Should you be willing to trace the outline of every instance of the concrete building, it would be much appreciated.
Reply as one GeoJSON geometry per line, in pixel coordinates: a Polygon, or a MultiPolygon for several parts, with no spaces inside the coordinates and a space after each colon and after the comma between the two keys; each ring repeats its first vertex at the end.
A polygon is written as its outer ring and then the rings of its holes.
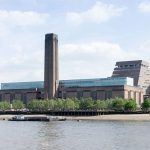
{"type": "Polygon", "coordinates": [[[136,100],[139,105],[143,102],[143,90],[144,86],[147,88],[149,84],[148,71],[149,73],[148,64],[140,60],[138,61],[117,62],[116,65],[117,66],[114,70],[112,77],[107,78],[89,79],[67,80],[59,80],[58,55],[58,36],[52,33],[45,35],[45,52],[44,77],[44,81],[30,82],[2,83],[0,93],[0,101],[5,100],[11,102],[15,99],[20,99],[25,102],[23,103],[27,103],[31,100],[36,99],[40,99],[63,98],[76,97],[80,99],[82,98],[92,97],[94,100],[99,99],[104,100],[117,97],[121,97],[125,99],[129,99],[131,98],[136,100]]]}
{"type": "Polygon", "coordinates": [[[134,60],[132,61],[124,61],[116,62],[116,67],[115,67],[113,72],[112,77],[130,77],[134,79],[134,86],[137,86],[143,88],[144,94],[150,94],[150,87],[149,89],[150,83],[150,71],[148,62],[146,62],[142,60],[134,60]]]}

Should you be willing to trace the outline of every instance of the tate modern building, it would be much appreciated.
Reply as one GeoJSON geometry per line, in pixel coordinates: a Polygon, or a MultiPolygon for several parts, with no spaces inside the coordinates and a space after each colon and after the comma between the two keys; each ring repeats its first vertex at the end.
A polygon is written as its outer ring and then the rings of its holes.
{"type": "Polygon", "coordinates": [[[17,99],[22,100],[25,104],[34,99],[46,99],[59,98],[63,98],[63,99],[76,97],[78,99],[91,97],[94,100],[99,99],[104,100],[117,97],[121,97],[125,99],[135,99],[139,106],[143,101],[143,95],[150,95],[149,85],[150,87],[150,72],[148,63],[141,60],[127,61],[116,62],[116,65],[113,72],[111,77],[105,78],[86,79],[82,79],[64,80],[59,80],[59,65],[58,35],[51,33],[45,35],[45,50],[44,63],[45,61],[44,68],[44,81],[28,82],[1,83],[0,97],[0,101],[8,101],[12,104],[12,101],[17,99]]]}

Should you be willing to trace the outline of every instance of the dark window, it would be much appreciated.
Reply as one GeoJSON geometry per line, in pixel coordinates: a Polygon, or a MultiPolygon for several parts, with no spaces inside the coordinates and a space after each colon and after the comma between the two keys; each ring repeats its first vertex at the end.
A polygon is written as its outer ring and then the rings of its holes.
{"type": "Polygon", "coordinates": [[[112,98],[112,91],[106,91],[105,94],[105,99],[109,99],[112,98]]]}
{"type": "Polygon", "coordinates": [[[130,67],[133,67],[135,65],[130,65],[130,67]]]}
{"type": "Polygon", "coordinates": [[[92,99],[95,100],[97,99],[97,91],[92,91],[91,94],[92,99]]]}
{"type": "Polygon", "coordinates": [[[78,92],[77,93],[77,98],[80,99],[83,97],[83,93],[84,92],[80,91],[78,92]]]}

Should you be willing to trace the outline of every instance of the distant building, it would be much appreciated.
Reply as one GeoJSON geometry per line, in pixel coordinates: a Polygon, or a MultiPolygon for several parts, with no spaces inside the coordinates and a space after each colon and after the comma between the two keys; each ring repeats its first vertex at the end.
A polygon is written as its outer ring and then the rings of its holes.
{"type": "Polygon", "coordinates": [[[130,77],[134,79],[134,86],[137,86],[143,88],[144,94],[150,94],[149,85],[150,87],[150,71],[148,62],[146,62],[142,60],[135,60],[131,61],[124,61],[116,62],[116,67],[115,67],[113,72],[112,77],[130,77]]]}
{"type": "MultiPolygon", "coordinates": [[[[104,100],[117,97],[121,97],[125,99],[135,99],[139,105],[143,102],[143,93],[141,88],[133,86],[133,80],[132,78],[124,77],[110,77],[108,78],[87,79],[69,80],[60,80],[59,83],[58,93],[57,97],[66,99],[67,98],[79,98],[77,99],[92,97],[94,100],[99,99],[104,100]]],[[[39,81],[35,82],[29,82],[3,83],[1,84],[0,99],[2,100],[6,100],[12,103],[13,99],[21,99],[26,103],[31,100],[34,99],[44,99],[44,81],[39,81]]]]}
{"type": "Polygon", "coordinates": [[[31,100],[36,99],[41,99],[62,98],[66,98],[75,97],[79,99],[84,98],[91,97],[95,100],[97,99],[104,100],[113,98],[117,97],[121,97],[125,99],[135,99],[139,106],[143,101],[143,90],[144,88],[144,93],[150,84],[149,79],[149,71],[148,64],[140,60],[136,61],[116,62],[116,68],[114,69],[112,77],[106,78],[89,79],[67,80],[59,80],[58,55],[58,36],[52,33],[45,35],[45,54],[44,77],[44,81],[30,82],[2,83],[0,93],[0,101],[7,101],[11,103],[15,99],[19,99],[26,103],[27,103],[31,100]]]}
{"type": "Polygon", "coordinates": [[[84,98],[92,97],[94,100],[101,99],[99,100],[103,100],[119,97],[126,99],[135,99],[138,105],[140,105],[143,101],[143,92],[141,88],[139,87],[133,86],[133,80],[132,78],[124,77],[111,77],[107,78],[89,79],[70,80],[61,80],[59,83],[59,97],[62,98],[68,98],[75,97],[79,99],[84,98]]]}

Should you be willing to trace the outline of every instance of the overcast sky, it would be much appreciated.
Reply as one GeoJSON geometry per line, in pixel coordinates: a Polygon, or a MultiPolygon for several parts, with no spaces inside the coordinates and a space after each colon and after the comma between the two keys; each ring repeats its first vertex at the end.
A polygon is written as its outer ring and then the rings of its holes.
{"type": "Polygon", "coordinates": [[[54,33],[58,34],[59,42],[59,69],[60,79],[91,78],[98,78],[111,76],[116,61],[125,60],[143,59],[144,60],[149,61],[150,55],[150,0],[0,0],[0,82],[29,81],[34,81],[43,80],[44,72],[44,37],[46,33],[54,33]]]}

